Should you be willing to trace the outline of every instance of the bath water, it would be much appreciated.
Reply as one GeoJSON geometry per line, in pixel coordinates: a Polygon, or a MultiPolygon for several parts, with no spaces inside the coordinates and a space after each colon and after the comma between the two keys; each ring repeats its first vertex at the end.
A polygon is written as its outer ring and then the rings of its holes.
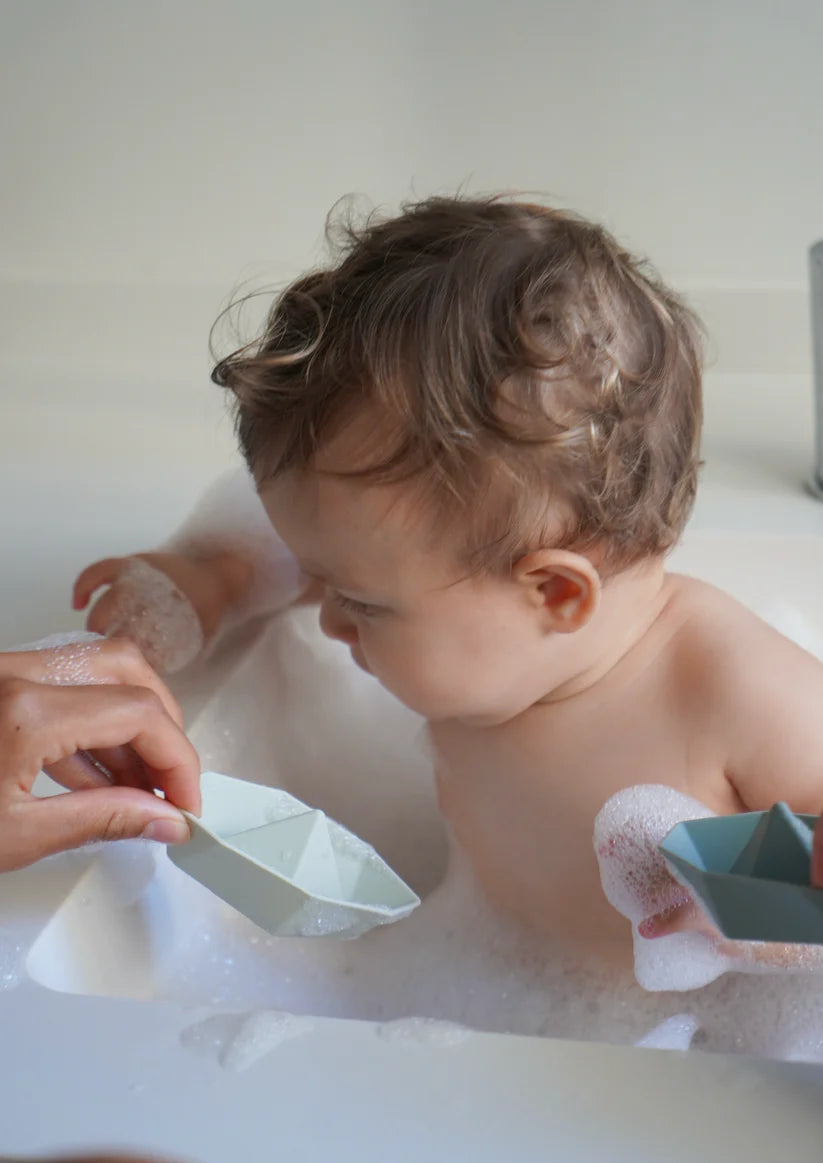
{"type": "MultiPolygon", "coordinates": [[[[603,807],[592,839],[607,896],[633,929],[636,976],[581,956],[561,939],[539,939],[489,908],[459,851],[451,848],[437,809],[423,723],[354,666],[344,648],[321,637],[313,610],[299,609],[266,622],[241,655],[211,650],[194,684],[209,691],[189,731],[206,767],[283,789],[322,810],[371,844],[424,900],[418,910],[400,923],[376,929],[354,941],[269,937],[173,866],[160,848],[147,863],[144,853],[118,874],[105,877],[106,899],[79,883],[75,891],[88,897],[87,916],[106,907],[111,926],[127,932],[122,947],[146,959],[138,978],[150,985],[151,996],[224,1011],[191,1025],[184,1037],[189,1050],[216,1055],[226,1069],[243,1069],[261,1054],[307,1032],[316,1016],[373,1020],[378,1035],[414,1046],[426,1041],[458,1049],[472,1029],[684,1049],[693,1048],[823,1062],[823,984],[819,951],[806,952],[797,966],[767,974],[750,958],[724,959],[708,939],[693,933],[644,942],[636,928],[651,907],[667,907],[679,891],[663,867],[655,845],[676,821],[707,814],[703,806],[664,787],[627,789],[603,807]],[[149,935],[142,947],[130,928],[149,935]]],[[[269,544],[266,568],[288,588],[297,584],[281,551],[269,544]]],[[[40,937],[42,964],[61,963],[60,927],[40,937]]],[[[117,995],[119,979],[135,979],[115,957],[106,971],[106,991],[117,995]]],[[[83,911],[77,909],[69,932],[76,947],[84,942],[83,911]]],[[[184,532],[193,544],[209,534],[197,515],[184,532]]],[[[803,634],[791,611],[781,611],[794,638],[803,634]]],[[[183,674],[176,688],[185,707],[191,675],[183,674]]],[[[253,536],[266,539],[260,513],[253,536]]],[[[59,987],[84,990],[79,978],[59,987]]],[[[100,860],[120,860],[108,851],[100,860]]]]}

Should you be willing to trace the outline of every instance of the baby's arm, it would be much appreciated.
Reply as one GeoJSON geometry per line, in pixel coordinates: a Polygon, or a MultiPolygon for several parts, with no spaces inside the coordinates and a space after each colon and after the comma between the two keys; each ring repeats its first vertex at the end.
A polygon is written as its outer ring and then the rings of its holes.
{"type": "Polygon", "coordinates": [[[175,535],[157,552],[105,559],[86,568],[74,584],[74,607],[83,610],[97,589],[107,587],[90,612],[86,625],[97,633],[125,635],[134,639],[157,670],[171,674],[189,663],[226,628],[288,606],[300,598],[312,598],[291,554],[272,528],[250,478],[245,472],[228,474],[210,487],[175,535]]]}
{"type": "Polygon", "coordinates": [[[723,732],[726,753],[725,774],[747,811],[768,810],[778,799],[787,802],[794,812],[816,814],[823,812],[823,663],[754,617],[740,627],[734,651],[727,661],[722,704],[717,707],[716,729],[723,732]]]}
{"type": "MultiPolygon", "coordinates": [[[[823,663],[766,626],[770,640],[751,644],[757,651],[758,666],[747,669],[747,678],[741,685],[741,695],[747,702],[751,726],[747,734],[738,726],[727,774],[749,810],[767,810],[776,800],[784,800],[796,813],[823,814],[823,663]]],[[[812,884],[823,888],[823,816],[815,830],[811,871],[812,884]]]]}
{"type": "Polygon", "coordinates": [[[156,552],[100,560],[85,568],[73,584],[73,608],[83,610],[97,591],[105,587],[105,591],[93,605],[86,622],[87,629],[106,636],[125,636],[136,642],[151,665],[161,673],[175,673],[194,659],[217,633],[231,604],[242,596],[247,586],[250,567],[242,558],[226,553],[200,559],[182,553],[156,552]]]}

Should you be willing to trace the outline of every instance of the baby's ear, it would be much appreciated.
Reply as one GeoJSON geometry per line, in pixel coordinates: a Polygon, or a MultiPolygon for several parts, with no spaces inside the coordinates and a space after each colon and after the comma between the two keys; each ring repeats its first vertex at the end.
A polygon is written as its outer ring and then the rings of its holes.
{"type": "Polygon", "coordinates": [[[530,601],[544,616],[546,628],[551,632],[572,633],[583,628],[591,619],[600,604],[601,582],[598,571],[588,558],[583,555],[563,550],[547,549],[536,551],[523,557],[514,566],[514,579],[525,587],[530,601]]]}

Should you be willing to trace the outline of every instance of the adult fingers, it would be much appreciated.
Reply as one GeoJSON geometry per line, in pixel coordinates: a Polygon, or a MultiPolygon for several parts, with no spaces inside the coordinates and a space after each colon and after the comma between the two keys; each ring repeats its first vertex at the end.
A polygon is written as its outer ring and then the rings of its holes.
{"type": "Polygon", "coordinates": [[[99,681],[116,681],[129,685],[146,687],[156,694],[167,713],[179,726],[183,726],[183,715],[180,706],[165,683],[147,661],[138,647],[130,638],[114,637],[100,643],[100,659],[95,669],[100,677],[99,681]]]}
{"type": "Polygon", "coordinates": [[[146,687],[155,693],[169,715],[181,727],[183,723],[183,716],[179,704],[158,674],[149,664],[135,643],[123,636],[107,639],[101,638],[42,649],[0,653],[0,677],[17,677],[58,686],[80,686],[93,684],[114,683],[146,687]]]}
{"type": "Polygon", "coordinates": [[[121,693],[130,700],[119,707],[111,706],[111,734],[104,738],[95,726],[93,734],[86,728],[80,749],[94,752],[102,748],[126,745],[140,762],[151,785],[161,790],[170,802],[199,816],[201,809],[200,782],[200,765],[196,751],[181,729],[168,715],[162,701],[147,687],[105,687],[112,695],[121,693]],[[118,710],[123,716],[123,729],[115,733],[118,710]]]}
{"type": "Polygon", "coordinates": [[[0,869],[8,871],[62,851],[96,841],[111,841],[129,838],[143,837],[167,843],[183,843],[190,837],[189,827],[181,813],[165,801],[149,793],[131,788],[110,787],[75,792],[39,799],[32,798],[12,805],[0,825],[0,869]]]}
{"type": "Polygon", "coordinates": [[[52,687],[17,679],[0,681],[0,769],[9,781],[20,788],[30,788],[39,769],[55,765],[80,751],[129,745],[144,765],[153,786],[160,788],[171,802],[198,815],[201,807],[199,784],[200,766],[195,750],[178,725],[170,718],[157,694],[147,688],[118,685],[52,687]]]}
{"type": "Polygon", "coordinates": [[[112,748],[99,748],[84,754],[97,767],[102,768],[109,778],[109,782],[119,786],[130,786],[149,791],[153,791],[153,785],[144,763],[130,746],[120,746],[112,748]]]}
{"type": "Polygon", "coordinates": [[[49,765],[44,769],[51,778],[65,788],[71,790],[87,790],[97,787],[112,786],[113,779],[94,759],[88,752],[77,752],[76,754],[49,765]]]}
{"type": "Polygon", "coordinates": [[[92,751],[82,751],[47,768],[47,775],[69,790],[82,790],[113,785],[134,787],[149,791],[153,790],[152,782],[143,763],[130,747],[123,746],[111,748],[99,748],[92,751]]]}

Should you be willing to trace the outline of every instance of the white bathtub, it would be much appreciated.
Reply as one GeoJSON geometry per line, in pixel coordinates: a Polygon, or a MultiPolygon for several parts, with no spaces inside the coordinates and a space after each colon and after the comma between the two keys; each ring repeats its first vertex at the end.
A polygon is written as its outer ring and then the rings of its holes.
{"type": "MultiPolygon", "coordinates": [[[[682,1054],[557,1039],[490,1034],[387,1037],[374,1022],[326,1016],[258,1060],[221,1060],[221,1027],[210,1019],[273,1004],[272,998],[254,995],[255,975],[243,977],[245,993],[225,983],[225,943],[211,999],[169,986],[176,973],[185,975],[187,899],[169,905],[161,880],[152,905],[126,919],[120,890],[146,857],[137,852],[123,875],[100,874],[122,860],[116,852],[73,854],[0,879],[0,935],[33,950],[29,975],[17,988],[0,991],[0,1030],[5,1051],[0,1080],[0,1153],[15,1154],[114,1144],[152,1149],[212,1163],[242,1158],[251,1163],[290,1153],[297,1158],[352,1160],[574,1160],[773,1160],[788,1148],[796,1159],[819,1158],[823,1141],[823,1069],[695,1053],[682,1054]]],[[[168,437],[153,459],[123,473],[103,440],[93,464],[67,457],[36,477],[12,446],[3,462],[3,505],[18,553],[0,627],[3,644],[72,624],[57,612],[73,568],[98,553],[150,544],[186,506],[212,466],[167,464],[164,455],[175,443],[168,437]]],[[[788,475],[723,454],[713,461],[696,517],[676,564],[724,586],[760,610],[773,610],[782,593],[784,554],[801,566],[789,613],[823,638],[823,510],[796,490],[788,475]]],[[[399,807],[412,805],[418,839],[404,851],[403,830],[359,815],[349,821],[376,842],[408,876],[421,843],[429,843],[430,889],[438,877],[444,853],[422,764],[411,763],[395,787],[399,807]]],[[[301,767],[299,749],[291,751],[291,775],[308,780],[325,762],[322,751],[301,767]]],[[[319,789],[333,815],[355,812],[351,796],[319,789]]],[[[396,732],[413,731],[412,722],[397,720],[396,732]]],[[[357,1012],[369,1011],[361,990],[357,1012]]]]}

